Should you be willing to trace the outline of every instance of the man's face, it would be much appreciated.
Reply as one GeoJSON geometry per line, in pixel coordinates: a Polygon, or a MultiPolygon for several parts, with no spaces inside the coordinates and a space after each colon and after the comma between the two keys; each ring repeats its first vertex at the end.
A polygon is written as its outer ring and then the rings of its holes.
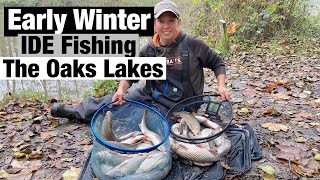
{"type": "Polygon", "coordinates": [[[159,16],[155,21],[155,29],[158,34],[159,34],[160,38],[160,43],[164,45],[168,45],[174,41],[179,31],[179,28],[181,23],[181,19],[177,19],[177,17],[171,12],[165,12],[159,16]]]}

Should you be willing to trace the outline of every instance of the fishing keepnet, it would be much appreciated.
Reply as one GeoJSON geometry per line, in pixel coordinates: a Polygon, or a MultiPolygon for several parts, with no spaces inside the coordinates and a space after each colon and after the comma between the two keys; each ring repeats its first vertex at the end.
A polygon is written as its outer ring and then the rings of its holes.
{"type": "Polygon", "coordinates": [[[174,112],[184,112],[182,111],[190,112],[196,115],[202,116],[207,118],[211,121],[218,124],[221,128],[221,130],[207,137],[199,138],[192,138],[184,137],[171,131],[170,136],[175,139],[182,142],[195,144],[204,143],[212,140],[218,137],[225,132],[229,125],[231,124],[233,116],[232,104],[227,100],[221,100],[219,95],[207,95],[201,95],[192,97],[184,100],[178,103],[167,112],[166,118],[168,121],[171,128],[175,123],[178,123],[178,119],[174,117],[174,112]]]}
{"type": "Polygon", "coordinates": [[[94,136],[91,163],[95,175],[100,179],[136,179],[141,178],[146,179],[155,178],[160,179],[165,178],[172,166],[172,162],[168,137],[170,133],[168,122],[159,112],[139,102],[128,100],[123,105],[115,106],[111,102],[98,109],[92,119],[91,124],[92,132],[94,136]],[[111,123],[111,130],[117,140],[111,140],[105,137],[102,132],[103,122],[106,121],[106,114],[109,110],[112,114],[111,123]],[[142,119],[146,111],[145,122],[147,129],[157,134],[160,140],[159,143],[155,144],[146,135],[142,133],[140,128],[142,119]],[[130,139],[134,140],[132,143],[130,139]]]}
{"type": "Polygon", "coordinates": [[[171,149],[174,154],[189,164],[191,163],[198,166],[211,166],[214,162],[218,161],[226,155],[228,154],[231,148],[231,142],[226,135],[225,132],[232,120],[233,116],[232,105],[228,100],[221,100],[219,95],[199,95],[201,96],[196,96],[183,100],[170,109],[166,116],[169,122],[171,131],[170,138],[171,149]]]}

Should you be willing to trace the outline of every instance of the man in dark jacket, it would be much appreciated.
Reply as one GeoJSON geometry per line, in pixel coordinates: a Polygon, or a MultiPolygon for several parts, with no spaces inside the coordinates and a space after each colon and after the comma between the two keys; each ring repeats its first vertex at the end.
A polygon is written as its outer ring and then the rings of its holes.
{"type": "Polygon", "coordinates": [[[225,85],[226,70],[225,65],[221,57],[202,41],[187,35],[180,30],[181,24],[180,14],[176,4],[168,0],[160,1],[155,7],[154,12],[155,20],[154,24],[156,32],[152,42],[145,45],[141,50],[139,56],[142,57],[166,57],[167,61],[167,76],[166,80],[159,81],[155,80],[147,80],[145,87],[135,89],[129,93],[126,93],[127,89],[136,81],[121,80],[117,91],[112,95],[108,95],[101,98],[89,98],[78,105],[72,105],[56,104],[50,108],[53,116],[75,119],[85,122],[90,122],[91,118],[96,110],[104,104],[113,101],[115,105],[120,105],[125,102],[124,99],[129,99],[139,101],[155,108],[163,115],[165,116],[167,112],[173,105],[186,98],[202,94],[204,86],[204,76],[203,67],[213,70],[218,81],[218,91],[222,99],[229,98],[229,93],[225,85]]]}

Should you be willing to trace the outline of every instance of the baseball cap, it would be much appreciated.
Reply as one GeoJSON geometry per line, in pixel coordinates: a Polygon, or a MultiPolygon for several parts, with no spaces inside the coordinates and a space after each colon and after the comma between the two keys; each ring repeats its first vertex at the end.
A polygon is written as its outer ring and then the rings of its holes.
{"type": "Polygon", "coordinates": [[[180,13],[176,4],[173,2],[169,0],[164,0],[155,5],[154,10],[154,17],[157,18],[163,13],[169,11],[175,14],[178,19],[180,13]]]}

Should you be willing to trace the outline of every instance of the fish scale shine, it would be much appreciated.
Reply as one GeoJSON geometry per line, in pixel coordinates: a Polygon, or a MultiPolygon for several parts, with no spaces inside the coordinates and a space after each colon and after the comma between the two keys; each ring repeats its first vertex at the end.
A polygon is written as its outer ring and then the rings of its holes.
{"type": "MultiPolygon", "coordinates": [[[[147,110],[145,110],[143,114],[142,120],[139,126],[142,132],[147,136],[148,136],[148,137],[154,145],[157,145],[161,143],[161,139],[159,135],[156,133],[148,129],[146,125],[146,118],[147,110]]],[[[164,147],[162,145],[157,148],[161,151],[164,151],[164,147]]]]}
{"type": "Polygon", "coordinates": [[[184,112],[174,112],[173,114],[177,119],[177,117],[181,117],[183,120],[187,125],[194,135],[199,135],[200,133],[200,124],[193,114],[189,113],[191,112],[186,112],[182,111],[184,112]]]}

